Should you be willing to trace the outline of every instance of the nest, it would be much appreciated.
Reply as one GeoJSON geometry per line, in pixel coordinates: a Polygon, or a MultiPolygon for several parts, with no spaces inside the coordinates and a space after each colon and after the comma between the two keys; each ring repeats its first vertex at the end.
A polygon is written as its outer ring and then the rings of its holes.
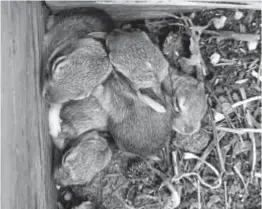
{"type": "Polygon", "coordinates": [[[151,208],[177,208],[182,209],[207,208],[211,209],[222,208],[261,208],[261,202],[261,87],[262,77],[260,36],[261,22],[261,13],[251,10],[238,10],[217,9],[181,14],[170,14],[166,17],[130,22],[119,22],[119,27],[129,30],[143,30],[153,34],[151,38],[161,49],[166,58],[173,67],[187,74],[203,79],[205,86],[208,103],[208,110],[200,131],[192,136],[187,136],[175,134],[168,147],[159,153],[161,160],[153,164],[140,158],[131,159],[120,151],[116,152],[108,166],[94,178],[91,184],[60,189],[59,204],[61,208],[89,208],[85,203],[95,202],[97,208],[115,209],[120,208],[134,209],[151,208]]]}

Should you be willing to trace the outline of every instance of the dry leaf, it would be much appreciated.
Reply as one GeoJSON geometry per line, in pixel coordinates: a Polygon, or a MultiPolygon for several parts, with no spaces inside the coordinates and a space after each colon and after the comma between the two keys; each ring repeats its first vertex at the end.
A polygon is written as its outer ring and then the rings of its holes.
{"type": "Polygon", "coordinates": [[[227,19],[227,17],[223,16],[222,16],[218,18],[214,18],[213,20],[213,24],[216,29],[220,29],[224,27],[225,25],[225,23],[227,19]]]}
{"type": "Polygon", "coordinates": [[[237,10],[234,15],[234,19],[236,20],[240,20],[244,15],[243,12],[242,12],[238,10],[237,10]]]}
{"type": "Polygon", "coordinates": [[[210,57],[210,63],[213,65],[217,64],[220,60],[220,54],[219,54],[215,52],[216,53],[213,53],[210,57]]]}
{"type": "Polygon", "coordinates": [[[258,41],[249,41],[247,44],[247,46],[250,52],[251,51],[256,49],[258,45],[258,41]]]}

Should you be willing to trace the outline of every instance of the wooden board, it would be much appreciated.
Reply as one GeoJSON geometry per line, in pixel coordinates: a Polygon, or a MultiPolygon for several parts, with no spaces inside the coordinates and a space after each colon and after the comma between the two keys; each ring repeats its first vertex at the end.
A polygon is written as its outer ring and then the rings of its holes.
{"type": "Polygon", "coordinates": [[[2,186],[2,209],[54,209],[56,202],[55,189],[51,179],[51,141],[48,136],[47,115],[47,108],[40,96],[40,89],[39,85],[40,71],[41,46],[44,30],[44,24],[43,20],[44,14],[41,2],[13,2],[1,2],[1,47],[2,51],[1,74],[1,156],[2,160],[1,164],[2,176],[1,182],[2,186]]]}
{"type": "Polygon", "coordinates": [[[166,13],[175,13],[189,11],[198,10],[206,8],[224,8],[237,9],[235,8],[244,9],[250,9],[261,10],[261,0],[227,0],[223,1],[211,0],[147,0],[118,0],[110,1],[112,0],[80,1],[49,1],[45,1],[48,7],[55,13],[62,10],[70,8],[81,7],[87,7],[91,6],[103,9],[111,15],[113,19],[118,20],[128,20],[150,18],[167,16],[166,13]]]}

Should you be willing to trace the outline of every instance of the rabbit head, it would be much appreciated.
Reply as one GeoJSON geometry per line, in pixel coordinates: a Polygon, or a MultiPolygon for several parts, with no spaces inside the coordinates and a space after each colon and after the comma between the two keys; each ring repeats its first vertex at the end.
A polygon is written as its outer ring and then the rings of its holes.
{"type": "Polygon", "coordinates": [[[44,57],[49,57],[57,47],[65,43],[73,41],[84,38],[86,38],[89,33],[94,32],[110,32],[114,27],[114,23],[110,16],[104,11],[99,9],[90,7],[89,8],[76,8],[64,10],[49,17],[46,25],[47,31],[44,37],[44,57]]]}
{"type": "Polygon", "coordinates": [[[43,97],[50,103],[63,103],[69,100],[75,100],[82,99],[89,96],[92,92],[94,88],[105,80],[112,70],[112,67],[107,57],[107,53],[100,42],[92,38],[86,38],[80,40],[74,41],[58,47],[50,57],[47,64],[48,72],[48,77],[44,84],[43,93],[43,97]]]}
{"type": "Polygon", "coordinates": [[[115,30],[107,36],[106,42],[109,52],[109,57],[110,61],[118,72],[122,73],[126,77],[128,77],[133,84],[135,89],[151,88],[157,95],[161,94],[160,84],[168,74],[168,67],[169,65],[158,47],[154,45],[146,33],[141,31],[127,32],[115,30]]]}
{"type": "Polygon", "coordinates": [[[60,113],[61,123],[61,132],[57,136],[53,138],[53,142],[58,149],[63,149],[66,145],[66,141],[73,139],[85,132],[93,130],[106,131],[107,129],[107,123],[108,115],[106,111],[102,107],[98,101],[95,97],[91,95],[91,96],[82,100],[72,100],[64,104],[62,108],[60,113]]]}
{"type": "Polygon", "coordinates": [[[87,132],[79,136],[77,145],[68,150],[64,155],[62,161],[61,167],[57,168],[54,173],[54,178],[57,183],[64,186],[73,185],[79,185],[83,184],[90,183],[94,177],[97,173],[104,169],[109,162],[112,156],[112,151],[108,144],[106,139],[99,135],[98,131],[90,131],[92,132],[87,132]]]}
{"type": "Polygon", "coordinates": [[[174,114],[172,121],[172,128],[176,131],[182,134],[192,134],[196,132],[200,129],[201,124],[201,120],[202,120],[206,112],[207,108],[207,103],[206,99],[204,86],[203,82],[198,81],[190,76],[178,76],[173,74],[171,77],[173,89],[172,90],[172,99],[174,114]]]}

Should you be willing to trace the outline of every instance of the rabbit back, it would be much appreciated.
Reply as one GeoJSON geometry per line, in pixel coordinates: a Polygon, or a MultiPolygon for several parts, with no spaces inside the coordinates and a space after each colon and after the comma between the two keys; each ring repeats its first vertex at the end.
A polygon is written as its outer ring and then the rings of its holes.
{"type": "Polygon", "coordinates": [[[150,108],[144,106],[138,105],[135,107],[131,105],[131,107],[127,105],[128,111],[125,109],[121,110],[117,107],[119,114],[125,114],[124,119],[120,122],[115,121],[113,115],[109,117],[108,124],[108,130],[112,135],[120,149],[146,157],[147,156],[156,154],[165,144],[169,140],[171,132],[171,115],[169,110],[165,113],[158,113],[150,108]]]}

